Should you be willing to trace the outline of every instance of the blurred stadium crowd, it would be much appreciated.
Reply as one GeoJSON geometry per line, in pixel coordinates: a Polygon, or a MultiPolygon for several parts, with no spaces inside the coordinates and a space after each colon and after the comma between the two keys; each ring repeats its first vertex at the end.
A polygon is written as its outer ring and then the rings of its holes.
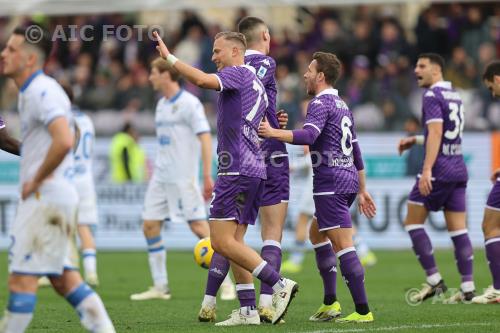
{"type": "MultiPolygon", "coordinates": [[[[420,52],[438,52],[448,59],[444,77],[460,89],[467,113],[466,130],[500,129],[500,104],[494,102],[485,88],[481,87],[480,77],[486,64],[500,56],[500,7],[499,3],[467,4],[456,3],[433,5],[421,11],[413,29],[403,28],[404,17],[385,12],[378,7],[358,6],[349,17],[331,8],[297,8],[294,27],[272,32],[271,54],[278,63],[276,74],[279,86],[279,106],[289,112],[292,127],[301,123],[306,97],[301,77],[313,51],[320,50],[336,53],[345,65],[343,76],[337,86],[353,112],[359,129],[377,131],[402,130],[406,119],[419,115],[421,94],[414,79],[413,70],[416,57],[420,52]]],[[[149,62],[157,55],[154,41],[137,36],[137,30],[133,30],[133,37],[124,41],[114,38],[92,38],[89,42],[79,39],[72,41],[56,40],[54,51],[45,71],[61,81],[71,84],[74,90],[77,104],[81,109],[99,113],[112,110],[129,116],[140,113],[152,114],[157,99],[148,81],[149,62]]],[[[211,59],[213,35],[222,30],[234,30],[236,26],[224,26],[205,22],[196,12],[184,11],[178,30],[164,30],[164,36],[174,48],[176,56],[206,71],[216,71],[211,59]]],[[[96,27],[107,25],[133,25],[137,23],[137,15],[128,14],[57,17],[31,17],[24,20],[25,25],[37,23],[53,31],[58,24],[64,26],[89,24],[96,27]]],[[[17,92],[13,84],[0,76],[0,111],[15,110],[17,92]]],[[[198,95],[205,104],[208,117],[214,125],[216,94],[187,86],[189,90],[198,95]]],[[[0,47],[8,34],[9,18],[0,18],[0,47]]],[[[249,13],[244,9],[239,9],[235,22],[249,13]]]]}

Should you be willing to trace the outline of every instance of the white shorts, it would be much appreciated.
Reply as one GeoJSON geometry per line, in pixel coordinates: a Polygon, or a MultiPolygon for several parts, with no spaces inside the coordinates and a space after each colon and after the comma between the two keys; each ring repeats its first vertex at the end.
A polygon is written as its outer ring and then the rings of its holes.
{"type": "Polygon", "coordinates": [[[299,205],[299,213],[308,214],[306,215],[313,216],[315,212],[315,207],[313,197],[313,179],[312,175],[308,175],[308,176],[301,195],[299,205]]]}
{"type": "Polygon", "coordinates": [[[78,225],[98,225],[98,215],[96,195],[93,180],[89,181],[79,181],[75,183],[79,198],[78,209],[78,214],[77,221],[78,225]]]}
{"type": "Polygon", "coordinates": [[[70,247],[69,241],[74,233],[76,224],[77,194],[73,187],[69,188],[60,188],[57,192],[59,201],[53,198],[54,191],[50,191],[51,194],[44,195],[42,190],[39,198],[32,196],[24,201],[20,201],[15,219],[10,231],[11,244],[9,248],[9,273],[33,275],[61,275],[70,257],[68,251],[70,247]],[[51,200],[43,200],[48,197],[51,200]]]}
{"type": "Polygon", "coordinates": [[[199,186],[195,181],[186,181],[175,183],[165,183],[160,181],[153,175],[147,189],[142,215],[143,220],[155,220],[162,221],[169,217],[172,222],[185,221],[189,222],[207,219],[206,208],[199,186]]]}

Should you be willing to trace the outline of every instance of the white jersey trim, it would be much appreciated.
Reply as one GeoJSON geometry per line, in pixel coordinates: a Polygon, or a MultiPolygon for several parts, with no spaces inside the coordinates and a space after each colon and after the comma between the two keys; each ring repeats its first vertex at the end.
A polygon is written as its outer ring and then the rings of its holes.
{"type": "Polygon", "coordinates": [[[336,193],[332,191],[330,192],[319,192],[313,193],[313,196],[318,196],[329,195],[333,195],[336,193]]]}
{"type": "Polygon", "coordinates": [[[218,92],[222,92],[224,88],[221,80],[217,74],[211,74],[214,75],[217,79],[218,81],[220,86],[220,90],[218,90],[218,92]]]}
{"type": "Polygon", "coordinates": [[[240,173],[238,172],[228,172],[224,173],[219,173],[216,175],[221,176],[231,176],[240,175],[240,173]]]}
{"type": "Polygon", "coordinates": [[[311,126],[316,129],[320,134],[321,132],[321,130],[315,125],[311,123],[306,123],[302,126],[304,127],[307,126],[311,126]]]}
{"type": "Polygon", "coordinates": [[[441,122],[445,121],[441,118],[434,118],[427,120],[426,123],[427,124],[435,122],[441,122]]]}

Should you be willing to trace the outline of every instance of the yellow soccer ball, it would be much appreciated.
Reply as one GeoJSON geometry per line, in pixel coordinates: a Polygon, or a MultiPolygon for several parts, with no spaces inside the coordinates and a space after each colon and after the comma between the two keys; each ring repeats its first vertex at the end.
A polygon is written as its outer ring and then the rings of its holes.
{"type": "Polygon", "coordinates": [[[209,268],[214,251],[211,246],[210,238],[206,237],[198,241],[194,248],[194,259],[197,264],[202,267],[206,269],[208,269],[209,268]]]}

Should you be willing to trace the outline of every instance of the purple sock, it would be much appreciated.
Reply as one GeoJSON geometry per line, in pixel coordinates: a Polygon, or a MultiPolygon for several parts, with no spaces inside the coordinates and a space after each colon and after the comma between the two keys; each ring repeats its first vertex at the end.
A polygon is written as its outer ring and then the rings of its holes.
{"type": "Polygon", "coordinates": [[[411,225],[406,227],[411,239],[413,245],[413,249],[418,259],[425,271],[427,276],[431,275],[438,272],[438,271],[433,254],[433,248],[430,239],[422,225],[411,225]]]}
{"type": "Polygon", "coordinates": [[[262,282],[274,287],[281,279],[281,277],[279,273],[270,265],[265,261],[263,261],[254,269],[255,270],[251,273],[256,277],[262,282]]]}
{"type": "Polygon", "coordinates": [[[230,268],[230,262],[226,258],[215,252],[212,257],[208,275],[205,294],[215,297],[221,285],[228,273],[230,268]]]}
{"type": "MultiPolygon", "coordinates": [[[[264,260],[278,272],[280,271],[282,257],[282,253],[280,243],[275,241],[266,240],[263,247],[261,251],[261,256],[263,260],[264,260]]],[[[264,283],[261,283],[260,294],[272,295],[273,291],[272,287],[264,283]]]]}
{"type": "Polygon", "coordinates": [[[364,270],[357,255],[354,247],[349,247],[338,252],[340,264],[341,272],[350,292],[357,311],[361,315],[369,313],[368,303],[364,283],[364,270]]]}
{"type": "Polygon", "coordinates": [[[236,288],[238,297],[240,303],[240,307],[244,307],[249,306],[255,308],[256,306],[256,300],[255,289],[253,284],[236,284],[236,288]]]}
{"type": "Polygon", "coordinates": [[[486,256],[488,261],[493,280],[493,287],[498,290],[500,290],[500,237],[495,237],[497,238],[492,238],[485,241],[486,256]]]}
{"type": "Polygon", "coordinates": [[[333,304],[336,300],[336,278],[337,274],[336,261],[336,257],[330,242],[325,242],[327,243],[322,243],[313,245],[315,251],[316,257],[316,262],[321,276],[323,280],[324,292],[324,298],[323,302],[325,305],[329,305],[333,304]]]}
{"type": "Polygon", "coordinates": [[[454,252],[457,266],[462,278],[462,282],[466,282],[473,281],[473,250],[472,245],[470,239],[466,230],[458,232],[456,232],[460,234],[451,233],[451,238],[453,242],[454,246],[454,252]]]}

